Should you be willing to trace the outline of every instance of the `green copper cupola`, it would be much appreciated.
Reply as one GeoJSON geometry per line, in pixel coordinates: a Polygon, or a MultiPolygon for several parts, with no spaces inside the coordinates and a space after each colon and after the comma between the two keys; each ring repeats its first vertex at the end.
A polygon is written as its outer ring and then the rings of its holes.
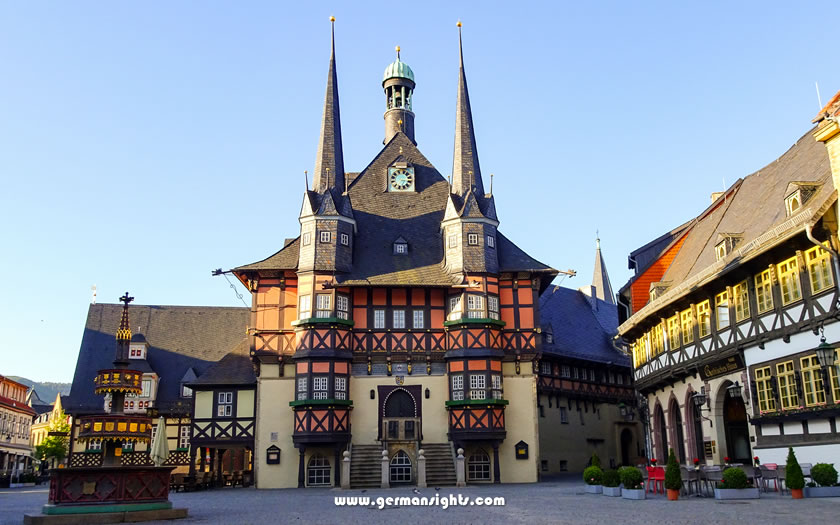
{"type": "Polygon", "coordinates": [[[404,132],[415,144],[414,129],[414,115],[412,108],[413,91],[415,87],[414,74],[411,68],[400,59],[400,47],[396,46],[397,59],[387,66],[384,73],[382,84],[386,98],[386,111],[384,115],[385,125],[385,134],[384,143],[389,142],[397,132],[404,132]]]}

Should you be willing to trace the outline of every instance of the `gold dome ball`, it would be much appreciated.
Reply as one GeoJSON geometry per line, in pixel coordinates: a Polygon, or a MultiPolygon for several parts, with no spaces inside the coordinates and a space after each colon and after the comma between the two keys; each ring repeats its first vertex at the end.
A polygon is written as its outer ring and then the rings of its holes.
{"type": "Polygon", "coordinates": [[[335,22],[335,20],[336,20],[334,16],[330,16],[330,20],[331,22],[335,22]]]}
{"type": "Polygon", "coordinates": [[[458,26],[456,27],[460,27],[458,28],[462,27],[462,24],[460,20],[459,20],[456,25],[458,26]]]}

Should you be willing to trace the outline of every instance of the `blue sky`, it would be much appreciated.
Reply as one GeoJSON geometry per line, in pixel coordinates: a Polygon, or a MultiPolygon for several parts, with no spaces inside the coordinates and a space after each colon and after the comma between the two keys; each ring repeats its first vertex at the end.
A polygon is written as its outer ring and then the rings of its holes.
{"type": "Polygon", "coordinates": [[[451,172],[458,56],[456,20],[463,20],[465,60],[483,174],[492,173],[502,231],[535,257],[559,269],[574,268],[580,275],[562,283],[576,288],[590,282],[597,228],[615,290],[630,277],[625,258],[630,251],[699,213],[709,203],[709,194],[774,160],[807,131],[818,109],[814,83],[819,82],[824,103],[840,86],[831,2],[662,2],[421,2],[409,3],[333,2],[0,2],[0,269],[7,279],[0,300],[0,374],[58,381],[71,381],[93,284],[97,284],[99,302],[114,302],[127,289],[143,304],[240,305],[224,279],[209,272],[265,258],[296,234],[305,170],[313,170],[329,56],[329,16],[334,14],[346,170],[361,171],[380,149],[383,136],[381,74],[399,44],[417,79],[414,104],[418,146],[445,176],[451,172]]]}

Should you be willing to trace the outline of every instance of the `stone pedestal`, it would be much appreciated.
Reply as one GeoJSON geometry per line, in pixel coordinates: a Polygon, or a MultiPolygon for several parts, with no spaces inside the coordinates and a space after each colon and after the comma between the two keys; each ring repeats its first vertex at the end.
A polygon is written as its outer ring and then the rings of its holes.
{"type": "Polygon", "coordinates": [[[390,488],[389,462],[388,456],[388,452],[385,450],[382,451],[381,466],[381,488],[390,488]]]}
{"type": "Polygon", "coordinates": [[[465,465],[464,450],[461,448],[457,449],[456,466],[456,487],[466,487],[465,476],[465,465]]]}
{"type": "Polygon", "coordinates": [[[342,489],[350,489],[350,474],[351,460],[349,451],[343,451],[343,459],[341,465],[341,476],[340,485],[342,489]]]}
{"type": "Polygon", "coordinates": [[[423,488],[427,487],[426,476],[426,459],[424,455],[424,450],[420,449],[418,452],[417,461],[417,486],[423,488]]]}

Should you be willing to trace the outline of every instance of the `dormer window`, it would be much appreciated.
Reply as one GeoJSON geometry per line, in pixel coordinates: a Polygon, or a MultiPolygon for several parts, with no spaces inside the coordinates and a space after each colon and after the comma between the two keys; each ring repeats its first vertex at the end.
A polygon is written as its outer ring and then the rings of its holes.
{"type": "Polygon", "coordinates": [[[722,241],[723,242],[718,243],[715,248],[716,260],[720,260],[726,257],[728,252],[726,242],[722,241]]]}
{"type": "Polygon", "coordinates": [[[129,359],[146,359],[146,348],[144,343],[136,344],[138,343],[131,343],[129,350],[129,359]]]}
{"type": "Polygon", "coordinates": [[[192,397],[193,392],[191,388],[185,385],[182,385],[181,396],[181,397],[188,398],[192,397]]]}
{"type": "Polygon", "coordinates": [[[477,246],[479,243],[479,235],[474,233],[470,233],[469,235],[468,233],[468,245],[473,246],[477,246]]]}
{"type": "Polygon", "coordinates": [[[495,237],[492,235],[487,235],[486,238],[487,247],[490,248],[495,248],[495,237]]]}
{"type": "Polygon", "coordinates": [[[408,250],[408,243],[404,238],[400,237],[394,242],[393,247],[393,255],[402,255],[407,254],[408,250]]]}
{"type": "Polygon", "coordinates": [[[716,261],[720,261],[730,254],[741,240],[743,235],[739,233],[719,233],[717,239],[719,240],[715,246],[715,255],[716,261]]]}
{"type": "Polygon", "coordinates": [[[785,202],[786,214],[789,216],[798,212],[817,191],[821,183],[813,181],[792,181],[787,186],[785,194],[785,202]]]}
{"type": "Polygon", "coordinates": [[[802,191],[798,190],[786,197],[785,202],[786,209],[787,215],[792,215],[798,211],[802,204],[802,197],[801,192],[802,191]]]}

